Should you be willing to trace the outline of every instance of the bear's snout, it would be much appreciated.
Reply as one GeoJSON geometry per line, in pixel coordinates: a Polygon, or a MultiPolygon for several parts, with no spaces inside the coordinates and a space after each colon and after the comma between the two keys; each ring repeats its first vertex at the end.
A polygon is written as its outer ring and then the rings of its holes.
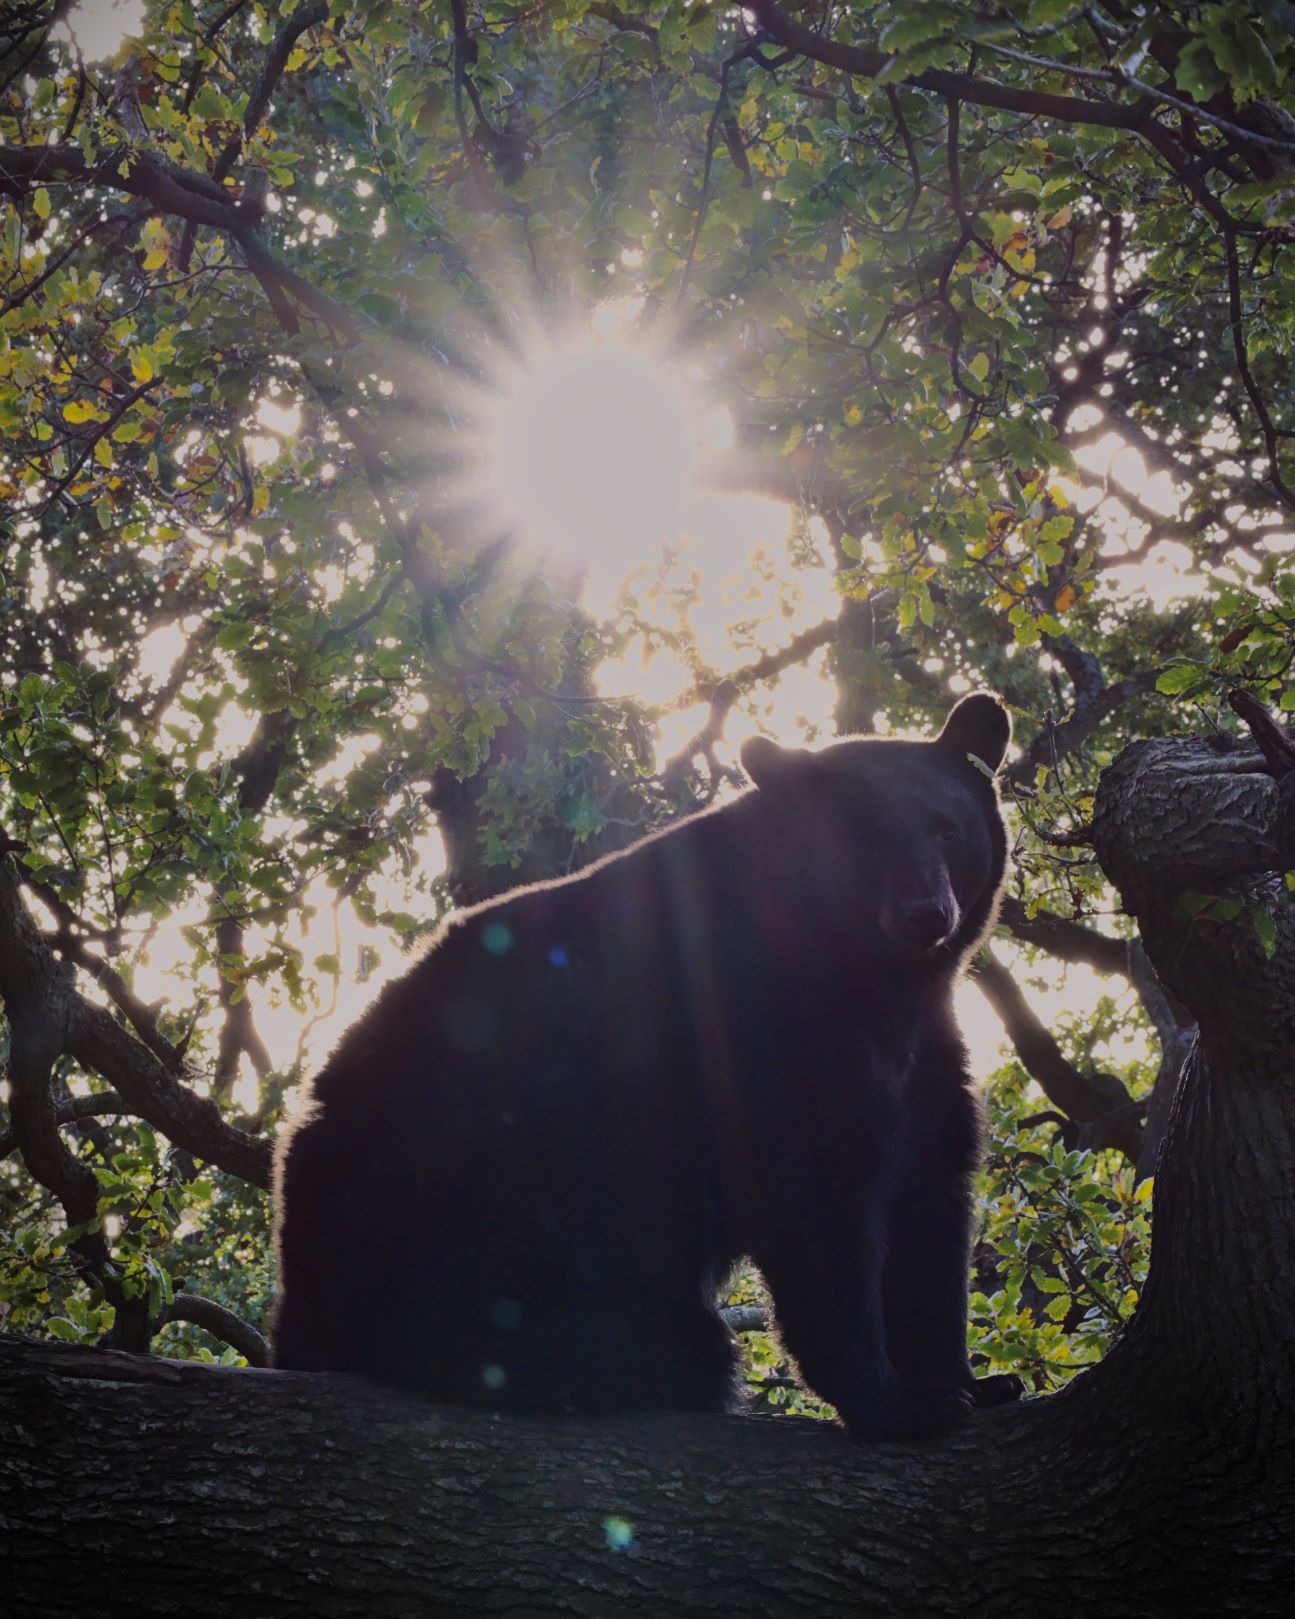
{"type": "Polygon", "coordinates": [[[951,895],[941,900],[929,896],[917,897],[883,909],[881,920],[883,931],[896,944],[913,954],[924,954],[933,951],[946,943],[956,930],[959,920],[958,908],[951,895]]]}

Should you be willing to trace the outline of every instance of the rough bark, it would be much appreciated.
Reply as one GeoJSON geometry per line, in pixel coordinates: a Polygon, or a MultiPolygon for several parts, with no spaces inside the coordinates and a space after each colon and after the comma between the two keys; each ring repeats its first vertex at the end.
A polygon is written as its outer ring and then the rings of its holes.
{"type": "Polygon", "coordinates": [[[0,1399],[5,1439],[0,1465],[0,1573],[12,1613],[54,1619],[128,1615],[259,1616],[557,1615],[905,1615],[1070,1613],[1181,1616],[1279,1612],[1280,1582],[1295,1576],[1295,1553],[1274,1526],[1292,1523],[1289,1478],[1277,1500],[1257,1430],[1236,1438],[1212,1401],[1145,1404],[1096,1387],[975,1417],[950,1441],[854,1448],[837,1428],[786,1419],[666,1415],[598,1422],[556,1419],[498,1422],[331,1377],[229,1370],[0,1339],[0,1399]]]}
{"type": "Polygon", "coordinates": [[[1157,740],[1133,744],[1104,775],[1097,799],[1093,835],[1099,858],[1138,921],[1144,946],[1162,984],[1200,1023],[1169,1114],[1157,1172],[1156,1237],[1146,1292],[1131,1330],[1110,1360],[1171,1357],[1176,1373],[1195,1376],[1202,1391],[1221,1382],[1240,1406],[1268,1412],[1267,1420],[1280,1424],[1295,1398],[1295,1260],[1290,1239],[1295,1223],[1295,1092],[1289,1059],[1295,1040],[1295,918],[1282,873],[1295,867],[1295,768],[1277,781],[1263,753],[1224,737],[1205,741],[1157,740]]]}
{"type": "Polygon", "coordinates": [[[1160,982],[1201,1022],[1161,1146],[1152,1273],[1133,1325],[1103,1364],[1058,1395],[976,1415],[944,1441],[856,1448],[834,1427],[776,1419],[660,1415],[614,1421],[508,1420],[455,1411],[336,1377],[216,1369],[0,1338],[0,1581],[15,1614],[239,1616],[474,1613],[611,1615],[1010,1615],[1096,1611],[1112,1617],[1286,1613],[1295,1585],[1295,1092],[1288,1067],[1295,1007],[1295,913],[1277,904],[1290,854],[1290,788],[1275,781],[1258,752],[1159,741],[1129,748],[1103,778],[1093,827],[1097,852],[1139,923],[1160,982]],[[1191,889],[1242,902],[1235,915],[1184,919],[1180,896],[1191,889]]]}

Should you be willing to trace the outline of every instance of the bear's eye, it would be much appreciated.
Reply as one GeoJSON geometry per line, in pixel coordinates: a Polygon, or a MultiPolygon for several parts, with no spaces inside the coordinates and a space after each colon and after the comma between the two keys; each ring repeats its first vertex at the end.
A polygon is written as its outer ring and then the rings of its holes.
{"type": "Polygon", "coordinates": [[[956,842],[958,835],[957,823],[950,818],[941,816],[935,819],[932,823],[931,831],[936,841],[944,845],[951,845],[956,842]]]}

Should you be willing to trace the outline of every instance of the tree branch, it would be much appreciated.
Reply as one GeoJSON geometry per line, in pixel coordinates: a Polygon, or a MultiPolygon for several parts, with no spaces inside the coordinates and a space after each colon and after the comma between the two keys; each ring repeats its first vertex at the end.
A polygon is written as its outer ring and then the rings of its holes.
{"type": "Polygon", "coordinates": [[[1073,752],[1107,719],[1128,701],[1154,693],[1161,670],[1157,669],[1140,672],[1108,686],[1095,659],[1075,646],[1067,637],[1047,637],[1044,642],[1070,674],[1075,690],[1075,702],[1070,714],[1057,725],[1045,724],[1007,770],[1006,779],[1019,786],[1032,785],[1037,767],[1051,764],[1073,752]]]}
{"type": "Polygon", "coordinates": [[[126,1348],[146,1348],[141,1300],[127,1300],[113,1273],[109,1250],[98,1214],[99,1184],[94,1170],[69,1150],[59,1135],[59,1111],[53,1084],[54,1065],[69,1046],[69,1033],[79,999],[73,987],[71,965],[58,961],[25,909],[10,857],[0,855],[0,993],[9,1027],[8,1076],[13,1137],[31,1177],[59,1200],[70,1233],[69,1246],[81,1270],[95,1278],[117,1313],[116,1327],[126,1348]]]}
{"type": "MultiPolygon", "coordinates": [[[[726,678],[739,692],[767,680],[804,661],[822,647],[831,644],[837,633],[838,619],[830,618],[801,632],[783,647],[767,653],[731,672],[726,678]]],[[[695,688],[680,699],[678,706],[682,708],[707,699],[706,689],[695,688]]]]}
{"type": "Polygon", "coordinates": [[[155,1324],[154,1333],[171,1322],[185,1322],[197,1326],[236,1350],[252,1367],[267,1368],[270,1363],[269,1343],[258,1330],[219,1303],[195,1294],[183,1292],[176,1294],[170,1304],[165,1307],[155,1324]]]}
{"type": "Polygon", "coordinates": [[[1066,962],[1085,964],[1104,974],[1117,974],[1128,977],[1130,972],[1128,941],[1103,935],[1080,923],[1042,910],[1030,917],[1024,904],[1013,896],[1006,896],[1000,908],[999,921],[1016,938],[1066,962]]]}
{"type": "Polygon", "coordinates": [[[1031,1008],[1014,975],[986,948],[971,967],[971,975],[1003,1022],[1025,1070],[1037,1082],[1050,1101],[1078,1125],[1091,1127],[1080,1134],[1078,1144],[1090,1148],[1115,1147],[1136,1161],[1141,1147],[1140,1109],[1119,1079],[1106,1073],[1082,1073],[1064,1055],[1058,1043],[1031,1008]]]}
{"type": "Polygon", "coordinates": [[[270,1185],[271,1143],[245,1133],[226,1121],[217,1104],[188,1087],[105,1010],[78,997],[65,1048],[81,1063],[106,1079],[120,1095],[128,1111],[145,1120],[175,1145],[184,1148],[195,1157],[266,1189],[270,1185]]]}
{"type": "MultiPolygon", "coordinates": [[[[1141,132],[1146,110],[1144,102],[1129,107],[1116,103],[1017,89],[992,81],[938,69],[931,69],[905,78],[902,83],[973,104],[1074,124],[1085,124],[1141,132]]],[[[874,47],[849,45],[826,37],[803,25],[769,0],[753,0],[747,8],[767,35],[788,49],[859,78],[874,79],[895,60],[893,55],[874,47]]]]}
{"type": "MultiPolygon", "coordinates": [[[[73,1098],[58,1103],[56,1109],[56,1123],[60,1128],[68,1124],[75,1124],[86,1118],[122,1114],[128,1112],[118,1094],[112,1090],[73,1098]]],[[[0,1132],[0,1160],[8,1156],[19,1146],[16,1132],[13,1128],[0,1132]]]]}
{"type": "Polygon", "coordinates": [[[52,144],[43,146],[0,146],[0,189],[19,197],[32,182],[81,182],[106,186],[149,200],[158,210],[222,230],[238,231],[256,223],[262,210],[244,205],[214,181],[158,155],[132,146],[113,147],[90,164],[79,146],[72,144],[52,144]]]}
{"type": "MultiPolygon", "coordinates": [[[[229,175],[247,140],[252,138],[264,115],[296,41],[304,31],[328,20],[329,9],[326,0],[316,0],[315,4],[304,6],[286,20],[271,46],[261,76],[250,97],[244,113],[243,130],[230,138],[213,166],[213,178],[220,183],[229,175]]],[[[189,268],[197,226],[191,221],[186,228],[177,257],[181,271],[189,268]]],[[[207,35],[208,43],[217,31],[214,27],[207,35]]],[[[191,88],[196,87],[196,74],[191,88]]]]}

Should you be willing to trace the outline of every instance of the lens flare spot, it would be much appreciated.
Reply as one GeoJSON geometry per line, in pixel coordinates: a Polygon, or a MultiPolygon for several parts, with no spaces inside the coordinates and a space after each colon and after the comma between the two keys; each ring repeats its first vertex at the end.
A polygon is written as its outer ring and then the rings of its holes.
{"type": "Polygon", "coordinates": [[[559,946],[555,946],[549,950],[548,956],[551,965],[558,969],[565,968],[569,963],[569,956],[566,950],[559,946]]]}
{"type": "Polygon", "coordinates": [[[632,1548],[634,1541],[632,1525],[623,1517],[613,1516],[604,1520],[603,1527],[606,1544],[612,1551],[626,1551],[632,1548]]]}
{"type": "Polygon", "coordinates": [[[483,1367],[481,1375],[483,1383],[488,1390],[497,1391],[503,1388],[507,1380],[506,1372],[502,1367],[496,1364],[491,1364],[483,1367]]]}
{"type": "Polygon", "coordinates": [[[483,946],[489,953],[499,956],[506,954],[512,946],[513,940],[512,930],[502,921],[494,920],[485,925],[482,931],[481,938],[483,946]]]}

